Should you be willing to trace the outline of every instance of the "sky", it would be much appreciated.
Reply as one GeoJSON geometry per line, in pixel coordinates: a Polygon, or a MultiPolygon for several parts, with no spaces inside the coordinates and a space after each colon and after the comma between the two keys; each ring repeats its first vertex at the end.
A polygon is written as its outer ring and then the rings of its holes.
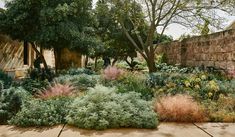
{"type": "MultiPolygon", "coordinates": [[[[186,34],[184,35],[191,34],[192,36],[192,30],[191,30],[188,28],[186,28],[176,24],[171,24],[173,25],[168,25],[170,26],[166,29],[165,34],[168,35],[172,36],[174,39],[178,39],[181,35],[186,34]]],[[[224,13],[222,13],[225,18],[227,19],[224,24],[224,26],[229,26],[234,20],[235,22],[235,16],[230,16],[224,13]]],[[[4,6],[4,0],[0,0],[0,7],[3,8],[4,6]]],[[[94,4],[96,1],[98,0],[94,0],[94,4]]],[[[218,31],[222,31],[220,30],[215,30],[218,31]]]]}

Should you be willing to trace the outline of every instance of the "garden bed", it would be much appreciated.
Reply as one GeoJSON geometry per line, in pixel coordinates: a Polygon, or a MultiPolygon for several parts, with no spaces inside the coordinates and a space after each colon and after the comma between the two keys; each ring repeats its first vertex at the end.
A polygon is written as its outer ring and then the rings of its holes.
{"type": "Polygon", "coordinates": [[[34,78],[29,78],[17,83],[11,82],[11,79],[4,76],[4,79],[1,79],[0,106],[0,123],[5,124],[16,125],[21,127],[50,126],[61,124],[68,124],[80,128],[101,130],[111,128],[147,128],[152,129],[157,128],[160,122],[235,122],[235,80],[227,78],[221,75],[206,72],[195,69],[171,67],[164,65],[159,65],[157,73],[150,74],[143,72],[131,72],[113,67],[109,67],[100,73],[94,72],[84,69],[74,69],[62,72],[51,81],[34,78]]]}

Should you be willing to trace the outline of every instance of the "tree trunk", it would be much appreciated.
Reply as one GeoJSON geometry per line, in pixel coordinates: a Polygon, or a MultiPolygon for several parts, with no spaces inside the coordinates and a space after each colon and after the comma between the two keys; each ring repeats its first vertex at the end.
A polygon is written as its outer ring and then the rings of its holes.
{"type": "Polygon", "coordinates": [[[98,61],[97,63],[98,59],[99,58],[95,57],[95,66],[94,70],[97,70],[97,65],[98,61]]]}
{"type": "Polygon", "coordinates": [[[155,61],[154,56],[155,58],[154,54],[152,55],[150,55],[148,59],[149,60],[146,60],[149,71],[149,73],[152,73],[157,71],[156,64],[155,66],[155,61]]]}
{"type": "Polygon", "coordinates": [[[54,47],[54,52],[55,66],[55,71],[57,75],[58,72],[58,55],[56,49],[54,47]]]}
{"type": "Polygon", "coordinates": [[[118,60],[116,57],[112,62],[112,66],[114,66],[118,60]]]}
{"type": "Polygon", "coordinates": [[[35,51],[38,56],[40,56],[41,60],[42,58],[42,62],[43,64],[45,69],[48,70],[48,66],[44,57],[42,53],[40,53],[40,50],[39,52],[36,46],[32,41],[31,43],[32,47],[34,51],[35,51]]]}
{"type": "Polygon", "coordinates": [[[88,58],[87,54],[85,57],[85,68],[87,68],[89,59],[88,58]]]}

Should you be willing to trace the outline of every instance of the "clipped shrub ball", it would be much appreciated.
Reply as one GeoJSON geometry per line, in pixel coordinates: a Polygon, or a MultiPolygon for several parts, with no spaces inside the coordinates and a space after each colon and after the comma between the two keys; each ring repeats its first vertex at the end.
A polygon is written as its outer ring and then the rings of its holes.
{"type": "Polygon", "coordinates": [[[155,110],[159,115],[159,116],[162,121],[173,122],[201,122],[205,120],[203,109],[196,103],[198,102],[193,101],[192,97],[188,95],[183,95],[177,94],[179,95],[163,97],[158,101],[156,102],[155,106],[155,110]]]}
{"type": "Polygon", "coordinates": [[[71,106],[71,109],[67,118],[68,124],[76,126],[80,128],[91,129],[101,130],[109,128],[119,128],[123,127],[128,128],[156,128],[158,124],[157,114],[153,110],[151,106],[151,102],[146,101],[140,98],[140,94],[133,92],[123,94],[117,93],[115,88],[109,88],[101,86],[97,86],[94,88],[90,89],[88,93],[84,97],[75,99],[71,106]]]}
{"type": "Polygon", "coordinates": [[[9,121],[7,122],[10,124],[19,126],[23,127],[38,126],[51,126],[65,123],[65,118],[68,112],[68,108],[70,104],[71,100],[71,98],[55,98],[53,99],[47,100],[33,99],[25,103],[22,108],[21,111],[18,112],[15,117],[14,117],[9,121]]]}

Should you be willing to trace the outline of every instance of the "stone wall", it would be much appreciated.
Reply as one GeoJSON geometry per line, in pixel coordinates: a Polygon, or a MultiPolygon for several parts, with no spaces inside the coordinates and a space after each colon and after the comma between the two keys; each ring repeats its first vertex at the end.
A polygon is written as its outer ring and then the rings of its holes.
{"type": "Polygon", "coordinates": [[[175,41],[171,43],[159,45],[156,52],[157,54],[161,53],[165,54],[167,59],[167,63],[172,64],[172,65],[179,64],[183,66],[187,66],[192,67],[196,66],[203,67],[213,67],[218,69],[227,70],[225,71],[235,70],[235,29],[230,29],[232,30],[227,30],[225,31],[212,34],[205,36],[200,36],[184,39],[183,41],[179,42],[180,41],[175,41]]]}

